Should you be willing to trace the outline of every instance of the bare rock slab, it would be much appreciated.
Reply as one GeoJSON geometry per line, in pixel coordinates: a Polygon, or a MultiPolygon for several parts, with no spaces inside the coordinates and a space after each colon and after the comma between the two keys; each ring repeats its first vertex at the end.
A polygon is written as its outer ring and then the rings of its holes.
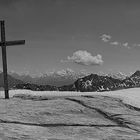
{"type": "Polygon", "coordinates": [[[140,109],[132,106],[128,104],[123,103],[120,99],[107,96],[102,96],[97,95],[93,96],[89,96],[69,97],[50,97],[46,99],[41,97],[27,97],[23,99],[19,98],[12,98],[9,100],[0,99],[0,136],[1,140],[47,140],[120,140],[124,139],[129,140],[140,139],[140,109]]]}

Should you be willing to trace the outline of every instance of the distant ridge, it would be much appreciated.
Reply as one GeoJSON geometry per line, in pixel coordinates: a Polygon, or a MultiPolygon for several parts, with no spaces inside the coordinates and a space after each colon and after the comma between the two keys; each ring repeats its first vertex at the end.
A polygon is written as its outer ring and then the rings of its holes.
{"type": "MultiPolygon", "coordinates": [[[[37,91],[37,90],[42,91],[48,91],[57,90],[57,87],[56,86],[46,85],[40,85],[23,82],[22,80],[19,80],[13,77],[8,74],[8,85],[10,89],[27,89],[37,91]]],[[[3,78],[3,74],[1,71],[0,76],[0,87],[2,87],[3,89],[4,85],[3,78]]]]}
{"type": "Polygon", "coordinates": [[[60,86],[72,84],[79,78],[83,77],[87,75],[88,74],[82,71],[78,72],[76,72],[68,68],[65,70],[56,71],[45,73],[46,74],[42,74],[39,76],[35,76],[33,77],[28,74],[20,74],[13,72],[9,73],[11,76],[22,81],[26,83],[41,85],[51,85],[59,87],[60,86]]]}
{"type": "MultiPolygon", "coordinates": [[[[12,77],[13,76],[8,75],[9,85],[10,88],[23,89],[28,89],[36,91],[53,91],[51,90],[58,91],[74,91],[87,92],[98,91],[96,92],[109,91],[122,89],[129,88],[140,87],[140,71],[136,71],[135,73],[128,77],[129,76],[124,76],[123,74],[115,76],[111,74],[112,75],[104,75],[92,74],[78,78],[71,84],[66,84],[62,86],[58,86],[45,84],[44,85],[40,84],[36,84],[25,82],[22,81],[12,77]]],[[[3,87],[3,73],[0,73],[0,87],[3,87]]]]}
{"type": "MultiPolygon", "coordinates": [[[[18,84],[23,84],[24,82],[13,77],[9,75],[8,76],[8,82],[9,88],[13,88],[14,87],[18,84]]],[[[3,72],[1,72],[0,75],[0,87],[4,87],[4,83],[3,80],[4,82],[3,77],[3,72]]]]}

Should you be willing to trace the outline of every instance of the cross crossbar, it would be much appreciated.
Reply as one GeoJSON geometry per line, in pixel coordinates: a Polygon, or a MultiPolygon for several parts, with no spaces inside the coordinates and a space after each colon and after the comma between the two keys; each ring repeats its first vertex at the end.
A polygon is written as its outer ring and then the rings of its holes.
{"type": "Polygon", "coordinates": [[[7,41],[4,43],[0,42],[0,46],[6,45],[7,46],[22,45],[26,44],[25,43],[25,40],[18,40],[16,41],[7,41]]]}
{"type": "Polygon", "coordinates": [[[3,66],[3,70],[4,84],[5,95],[5,99],[9,99],[9,94],[8,81],[7,66],[7,61],[6,50],[6,46],[21,45],[25,44],[25,40],[10,41],[6,41],[5,32],[5,24],[3,19],[1,22],[0,20],[1,30],[1,40],[0,45],[2,49],[2,56],[3,66]]]}

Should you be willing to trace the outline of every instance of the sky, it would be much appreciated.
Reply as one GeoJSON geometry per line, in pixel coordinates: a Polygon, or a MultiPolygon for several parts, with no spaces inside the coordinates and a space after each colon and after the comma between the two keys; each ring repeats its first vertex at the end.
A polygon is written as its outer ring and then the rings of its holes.
{"type": "MultiPolygon", "coordinates": [[[[85,70],[94,73],[102,72],[107,73],[120,71],[127,74],[140,69],[140,0],[0,0],[0,19],[5,20],[6,32],[6,40],[16,40],[25,39],[27,44],[20,46],[7,46],[8,69],[9,71],[22,72],[28,72],[31,74],[35,74],[44,73],[52,71],[56,71],[69,68],[75,71],[85,70]]],[[[0,56],[0,68],[2,68],[2,61],[0,56]]]]}

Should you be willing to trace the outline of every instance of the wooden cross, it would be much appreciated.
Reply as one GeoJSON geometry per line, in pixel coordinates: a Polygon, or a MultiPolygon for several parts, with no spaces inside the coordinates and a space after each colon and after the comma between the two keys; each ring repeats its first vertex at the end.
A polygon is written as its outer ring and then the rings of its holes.
{"type": "Polygon", "coordinates": [[[2,49],[2,54],[3,68],[4,83],[5,97],[5,99],[9,99],[9,93],[8,86],[8,82],[7,67],[7,61],[6,50],[6,46],[21,45],[25,44],[25,40],[11,41],[6,41],[5,32],[5,23],[3,19],[1,22],[0,20],[1,28],[1,40],[0,45],[2,49]]]}

